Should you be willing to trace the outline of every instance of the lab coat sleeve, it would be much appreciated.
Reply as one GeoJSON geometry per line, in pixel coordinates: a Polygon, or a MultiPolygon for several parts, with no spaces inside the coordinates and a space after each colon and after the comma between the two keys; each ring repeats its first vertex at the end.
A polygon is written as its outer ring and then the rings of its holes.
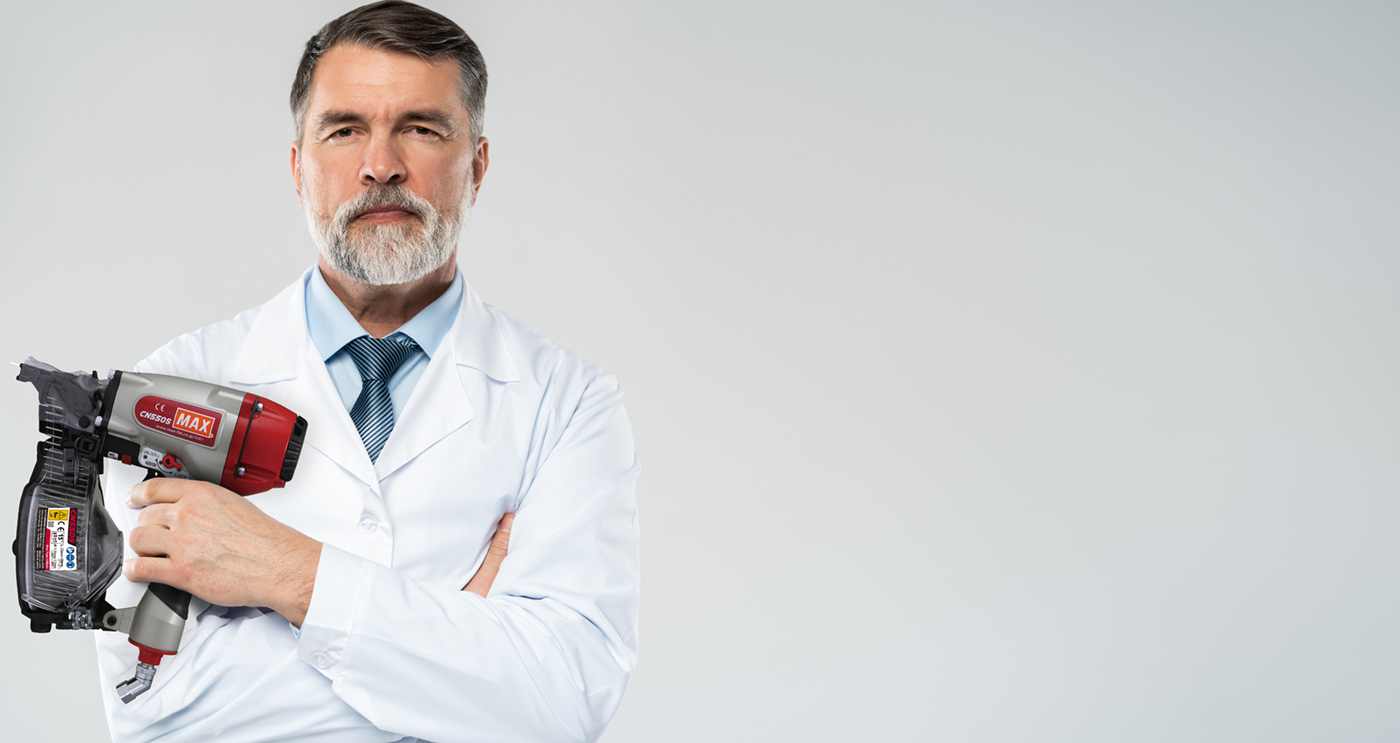
{"type": "Polygon", "coordinates": [[[599,376],[590,382],[554,446],[543,459],[519,503],[506,559],[487,599],[449,586],[430,584],[328,545],[323,548],[311,602],[296,649],[300,658],[330,679],[334,693],[380,729],[429,740],[594,741],[617,709],[636,658],[640,570],[635,487],[639,469],[619,387],[611,376],[599,376]]]}

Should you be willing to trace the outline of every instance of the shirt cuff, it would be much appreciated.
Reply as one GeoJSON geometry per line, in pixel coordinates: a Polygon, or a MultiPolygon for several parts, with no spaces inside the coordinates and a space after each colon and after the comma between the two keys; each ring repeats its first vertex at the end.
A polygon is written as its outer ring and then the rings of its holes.
{"type": "Polygon", "coordinates": [[[300,631],[297,647],[298,656],[334,681],[338,675],[352,627],[356,606],[361,596],[368,594],[367,582],[373,575],[372,565],[365,559],[328,544],[323,544],[316,574],[312,597],[300,631]]]}

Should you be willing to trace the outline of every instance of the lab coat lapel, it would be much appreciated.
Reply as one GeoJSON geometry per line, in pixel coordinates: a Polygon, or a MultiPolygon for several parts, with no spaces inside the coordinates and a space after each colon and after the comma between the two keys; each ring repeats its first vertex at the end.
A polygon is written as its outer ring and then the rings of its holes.
{"type": "Polygon", "coordinates": [[[297,376],[300,359],[311,344],[305,321],[305,282],[308,274],[304,273],[301,278],[294,282],[258,309],[229,375],[229,382],[236,385],[262,385],[293,379],[297,376]]]}
{"type": "Polygon", "coordinates": [[[306,444],[316,449],[378,492],[378,479],[361,440],[310,336],[306,325],[305,304],[305,286],[309,271],[258,310],[230,376],[229,383],[244,387],[285,382],[274,399],[290,408],[308,421],[306,444]]]}
{"type": "Polygon", "coordinates": [[[439,441],[472,420],[475,413],[460,379],[453,351],[454,340],[450,332],[443,340],[418,381],[404,409],[399,414],[391,435],[382,450],[374,468],[378,478],[383,479],[439,441]]]}
{"type": "Polygon", "coordinates": [[[313,343],[304,355],[293,396],[295,404],[288,404],[308,421],[306,443],[367,484],[377,493],[379,489],[379,480],[360,436],[313,343]]]}
{"type": "Polygon", "coordinates": [[[521,378],[496,316],[479,298],[469,284],[465,282],[461,306],[452,333],[455,343],[456,364],[462,366],[474,368],[497,382],[518,382],[521,378]]]}
{"type": "Polygon", "coordinates": [[[462,302],[452,329],[443,339],[413,391],[378,459],[375,470],[381,480],[472,420],[475,414],[462,377],[470,367],[498,382],[518,382],[520,377],[495,316],[468,285],[464,282],[462,302]]]}

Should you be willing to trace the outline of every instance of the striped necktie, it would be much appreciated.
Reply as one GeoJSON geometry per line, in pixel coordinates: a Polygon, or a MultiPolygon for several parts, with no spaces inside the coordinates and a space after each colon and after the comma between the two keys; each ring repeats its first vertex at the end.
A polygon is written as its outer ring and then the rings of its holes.
{"type": "Polygon", "coordinates": [[[376,461],[394,426],[394,411],[388,382],[394,371],[419,347],[410,339],[378,339],[365,335],[352,340],[343,347],[358,368],[362,381],[362,389],[349,414],[360,434],[372,463],[376,461]]]}

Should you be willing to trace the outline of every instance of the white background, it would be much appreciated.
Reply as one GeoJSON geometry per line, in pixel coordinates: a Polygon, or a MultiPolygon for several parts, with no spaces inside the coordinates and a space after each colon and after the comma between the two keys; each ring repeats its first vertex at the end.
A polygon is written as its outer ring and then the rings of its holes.
{"type": "MultiPolygon", "coordinates": [[[[616,375],[625,387],[641,458],[644,589],[640,667],[605,741],[1393,741],[1400,737],[1400,459],[1400,301],[1400,5],[1331,2],[589,3],[436,2],[480,43],[491,71],[486,126],[492,164],[460,254],[469,282],[489,301],[616,375]]],[[[68,369],[127,368],[169,338],[262,303],[314,260],[288,172],[288,89],[304,40],[351,3],[4,2],[0,23],[0,362],[32,355],[68,369]]],[[[102,740],[104,728],[91,637],[81,633],[32,635],[17,610],[0,614],[0,727],[6,739],[102,740]]],[[[27,385],[0,383],[0,514],[12,513],[32,464],[36,397],[27,385]]]]}

